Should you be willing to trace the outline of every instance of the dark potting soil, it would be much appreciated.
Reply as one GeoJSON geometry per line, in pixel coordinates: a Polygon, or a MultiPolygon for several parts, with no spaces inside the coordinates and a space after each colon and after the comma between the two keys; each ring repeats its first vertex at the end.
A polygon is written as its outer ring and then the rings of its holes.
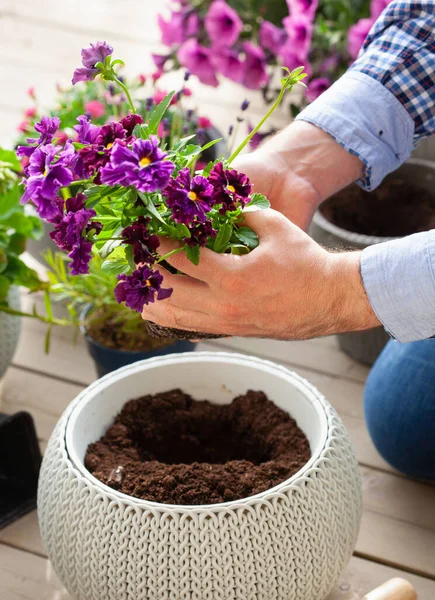
{"type": "Polygon", "coordinates": [[[415,184],[410,184],[395,178],[395,181],[386,181],[375,190],[371,192],[367,192],[355,185],[350,186],[330,198],[321,205],[320,212],[330,222],[348,231],[363,234],[384,237],[400,237],[435,228],[435,194],[415,184]]]}
{"type": "Polygon", "coordinates": [[[134,313],[128,309],[129,313],[125,316],[124,309],[120,308],[116,311],[106,311],[99,309],[92,311],[86,321],[86,333],[95,340],[107,348],[128,351],[144,352],[158,349],[174,344],[175,340],[173,338],[163,337],[157,338],[151,335],[148,331],[147,326],[139,314],[134,313]]]}
{"type": "Polygon", "coordinates": [[[184,330],[166,327],[147,321],[146,324],[149,335],[156,339],[188,340],[196,340],[217,339],[227,337],[226,335],[204,333],[184,330]]]}
{"type": "Polygon", "coordinates": [[[196,401],[179,389],[146,396],[127,402],[113,424],[99,441],[89,445],[85,459],[85,466],[96,478],[113,488],[129,495],[151,501],[170,504],[193,505],[218,503],[245,498],[264,491],[286,480],[306,464],[311,455],[308,440],[292,418],[268,399],[264,393],[251,391],[234,399],[230,405],[219,405],[204,401],[196,401]]]}

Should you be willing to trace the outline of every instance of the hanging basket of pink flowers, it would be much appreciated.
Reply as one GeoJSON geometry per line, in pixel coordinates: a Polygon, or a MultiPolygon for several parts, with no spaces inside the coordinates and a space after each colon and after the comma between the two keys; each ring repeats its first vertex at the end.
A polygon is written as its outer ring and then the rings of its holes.
{"type": "Polygon", "coordinates": [[[128,88],[115,71],[122,61],[112,59],[113,48],[103,41],[81,51],[83,66],[75,71],[73,82],[92,80],[98,75],[109,84],[118,86],[125,95],[130,109],[129,114],[104,126],[94,124],[87,115],[78,116],[74,139],[67,139],[63,145],[57,144],[56,136],[59,124],[58,117],[44,117],[35,127],[40,137],[18,148],[18,155],[27,157],[28,163],[25,169],[23,203],[32,202],[40,217],[52,226],[50,236],[60,248],[69,255],[71,275],[86,276],[92,255],[96,252],[103,260],[101,270],[118,275],[114,294],[117,301],[140,313],[146,304],[166,300],[172,293],[172,288],[165,285],[165,270],[162,265],[168,256],[159,254],[160,238],[165,237],[178,242],[177,247],[169,253],[184,252],[192,263],[199,264],[201,248],[206,247],[216,252],[248,253],[258,245],[257,235],[243,224],[244,212],[269,207],[266,197],[254,192],[248,177],[232,168],[231,164],[281,101],[286,91],[304,80],[303,66],[284,75],[280,95],[265,117],[229,158],[219,157],[198,171],[195,164],[206,149],[219,141],[214,140],[203,146],[192,143],[192,136],[173,138],[168,145],[158,134],[159,127],[174,96],[173,91],[144,117],[137,113],[128,88]]]}

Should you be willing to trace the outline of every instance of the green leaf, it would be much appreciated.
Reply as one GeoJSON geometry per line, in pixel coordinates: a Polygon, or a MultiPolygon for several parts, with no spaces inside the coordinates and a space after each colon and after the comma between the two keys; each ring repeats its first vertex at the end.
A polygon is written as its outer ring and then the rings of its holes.
{"type": "Polygon", "coordinates": [[[21,204],[20,206],[20,201],[23,191],[18,185],[13,185],[10,189],[0,195],[0,222],[5,222],[14,212],[23,210],[21,204]]]}
{"type": "Polygon", "coordinates": [[[204,145],[201,149],[202,151],[203,152],[208,149],[212,147],[217,144],[223,140],[223,138],[219,138],[214,140],[213,140],[204,145]]]}
{"type": "Polygon", "coordinates": [[[198,265],[199,264],[200,254],[200,248],[199,246],[195,246],[191,247],[192,246],[186,246],[185,250],[187,257],[194,265],[198,265]]]}
{"type": "Polygon", "coordinates": [[[53,314],[51,300],[50,294],[48,289],[47,288],[44,292],[44,304],[47,316],[51,321],[53,318],[53,314]]]}
{"type": "MultiPolygon", "coordinates": [[[[117,247],[121,245],[122,240],[107,240],[99,251],[99,255],[102,259],[106,259],[117,247]]],[[[113,232],[113,237],[119,237],[124,227],[121,226],[113,232]]]]}
{"type": "Polygon", "coordinates": [[[21,165],[19,160],[13,150],[7,150],[0,147],[0,162],[5,163],[5,167],[6,166],[17,172],[21,172],[21,165]]]}
{"type": "Polygon", "coordinates": [[[254,210],[261,210],[270,208],[270,203],[268,199],[263,195],[259,193],[254,193],[251,197],[251,199],[242,212],[251,212],[254,210]]]}
{"type": "Polygon", "coordinates": [[[245,245],[252,250],[258,246],[259,240],[257,234],[250,228],[245,226],[238,229],[237,228],[234,232],[235,237],[244,245],[245,245]]]}
{"type": "Polygon", "coordinates": [[[18,255],[22,254],[25,250],[26,246],[26,241],[27,237],[20,233],[15,233],[10,236],[8,247],[8,250],[13,253],[18,255]]]}
{"type": "Polygon", "coordinates": [[[145,124],[138,124],[134,127],[133,134],[134,134],[136,138],[144,139],[145,140],[149,138],[149,135],[148,124],[144,123],[145,124]]]}
{"type": "Polygon", "coordinates": [[[166,96],[155,108],[152,112],[148,121],[148,130],[149,134],[156,134],[158,130],[158,127],[166,112],[169,107],[172,100],[175,94],[175,90],[166,96]]]}
{"type": "Polygon", "coordinates": [[[140,192],[138,192],[139,197],[142,199],[146,207],[146,208],[151,214],[153,216],[166,226],[167,225],[163,218],[158,211],[153,202],[151,198],[140,192]]]}
{"type": "Polygon", "coordinates": [[[8,262],[8,258],[6,253],[5,250],[0,247],[0,273],[2,273],[6,270],[8,262]]]}
{"type": "Polygon", "coordinates": [[[107,259],[102,263],[101,268],[102,272],[107,274],[118,275],[123,273],[127,273],[130,271],[130,267],[125,257],[123,258],[117,258],[113,260],[107,259]]]}
{"type": "Polygon", "coordinates": [[[11,283],[10,284],[10,280],[6,277],[2,275],[0,275],[0,302],[2,302],[6,301],[11,283]]]}
{"type": "Polygon", "coordinates": [[[53,325],[49,325],[45,338],[44,347],[45,352],[47,355],[50,351],[51,340],[51,336],[53,325]]]}
{"type": "Polygon", "coordinates": [[[46,288],[47,284],[41,281],[35,271],[27,266],[23,261],[15,256],[13,255],[9,257],[8,267],[4,273],[13,284],[25,287],[32,291],[46,288]]]}
{"type": "Polygon", "coordinates": [[[239,244],[230,244],[231,252],[232,254],[237,255],[243,255],[247,254],[251,251],[250,250],[247,246],[239,244]]]}
{"type": "Polygon", "coordinates": [[[226,223],[219,227],[219,230],[214,242],[213,249],[216,252],[220,253],[224,252],[227,248],[228,243],[231,237],[233,232],[233,228],[232,224],[226,223]]]}

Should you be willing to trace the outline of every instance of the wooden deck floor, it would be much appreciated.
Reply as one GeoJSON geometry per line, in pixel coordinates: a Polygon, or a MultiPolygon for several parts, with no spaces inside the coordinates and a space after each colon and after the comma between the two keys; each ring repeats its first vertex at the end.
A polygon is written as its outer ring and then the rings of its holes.
{"type": "MultiPolygon", "coordinates": [[[[435,487],[406,479],[393,471],[377,453],[370,440],[364,424],[362,405],[363,386],[368,370],[348,358],[339,351],[334,338],[297,343],[234,339],[198,345],[198,349],[222,349],[258,355],[288,365],[316,385],[336,407],[349,430],[359,458],[364,486],[364,515],[355,555],[336,589],[328,600],[359,600],[366,592],[390,577],[397,575],[406,576],[417,588],[420,600],[435,600],[435,487]]],[[[67,82],[78,61],[81,46],[91,41],[104,38],[111,42],[133,72],[148,72],[150,67],[149,50],[154,48],[158,37],[154,23],[160,0],[38,0],[0,0],[0,144],[11,144],[23,108],[27,106],[26,89],[34,84],[42,103],[48,103],[54,95],[56,81],[67,82]]],[[[54,334],[51,355],[43,354],[44,327],[34,321],[25,321],[19,347],[5,380],[2,411],[10,413],[25,409],[34,415],[42,450],[61,412],[83,387],[95,379],[95,372],[82,342],[72,347],[70,332],[58,329],[54,334]]],[[[41,544],[36,515],[32,513],[0,532],[0,600],[63,600],[69,598],[54,575],[41,544]]],[[[236,95],[233,87],[225,85],[219,91],[197,87],[202,111],[212,115],[225,132],[245,94],[240,89],[236,95]]]]}

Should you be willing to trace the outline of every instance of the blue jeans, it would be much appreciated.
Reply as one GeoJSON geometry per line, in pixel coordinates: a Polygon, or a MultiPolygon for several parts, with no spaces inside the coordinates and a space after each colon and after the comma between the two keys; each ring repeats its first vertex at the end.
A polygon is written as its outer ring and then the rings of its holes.
{"type": "Polygon", "coordinates": [[[390,341],[379,357],[368,377],[365,390],[365,414],[367,426],[372,439],[379,452],[390,465],[410,477],[435,479],[435,339],[404,344],[390,341]]]}

